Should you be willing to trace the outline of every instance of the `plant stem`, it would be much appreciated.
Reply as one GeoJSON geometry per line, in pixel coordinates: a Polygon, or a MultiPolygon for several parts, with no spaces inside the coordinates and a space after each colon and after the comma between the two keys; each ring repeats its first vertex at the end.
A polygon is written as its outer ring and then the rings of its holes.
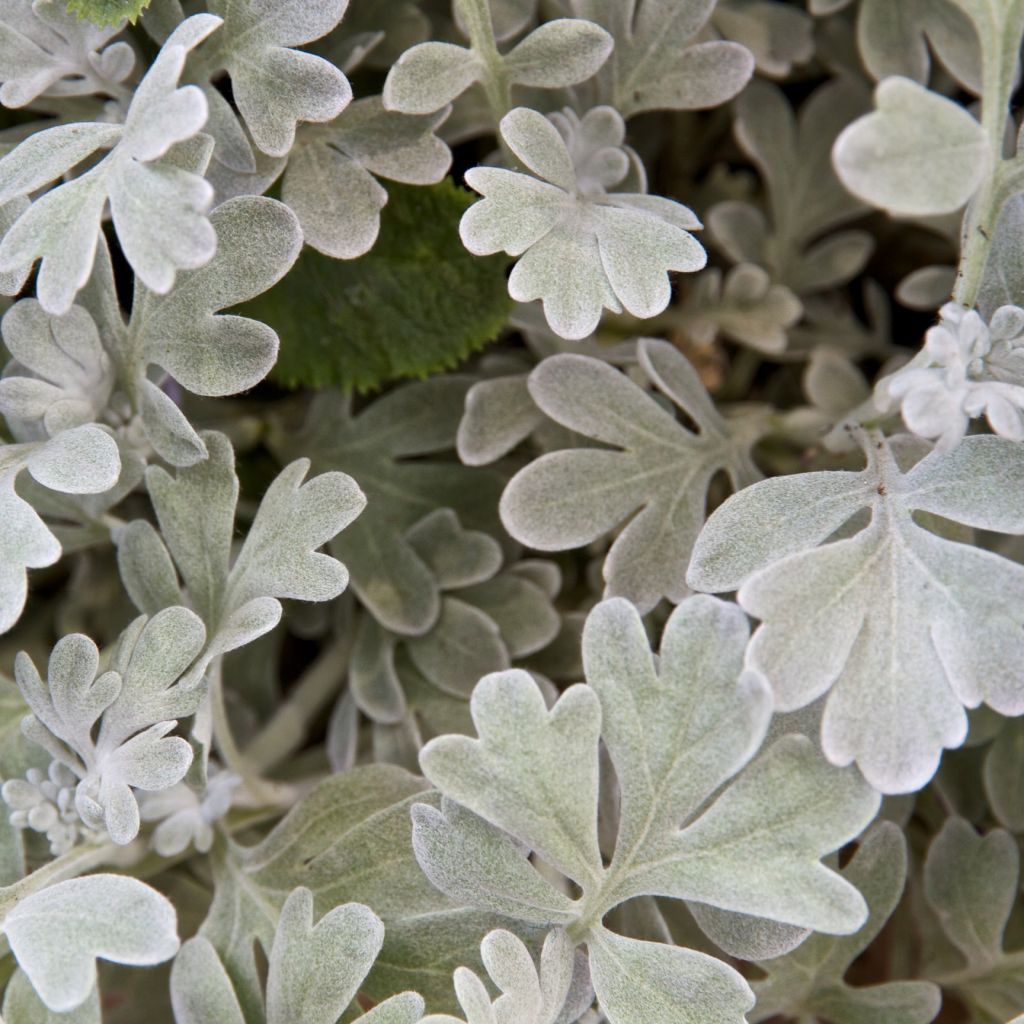
{"type": "Polygon", "coordinates": [[[119,847],[109,841],[98,843],[85,843],[75,847],[34,871],[17,882],[0,889],[0,921],[21,901],[49,886],[80,875],[111,861],[125,859],[128,864],[142,855],[133,850],[133,846],[119,847]]]}
{"type": "Polygon", "coordinates": [[[963,224],[961,253],[953,299],[966,308],[972,308],[976,303],[1000,213],[1005,203],[1016,190],[1012,186],[1020,176],[1020,165],[1016,159],[1003,159],[1003,145],[1007,115],[1024,27],[1024,0],[1013,0],[1007,4],[987,4],[987,26],[976,22],[981,37],[982,71],[981,123],[988,142],[989,174],[968,207],[963,224]]]}
{"type": "Polygon", "coordinates": [[[497,48],[488,0],[456,0],[456,9],[469,36],[471,46],[476,56],[483,62],[485,73],[482,83],[496,127],[511,108],[510,85],[504,60],[497,48]]]}
{"type": "Polygon", "coordinates": [[[340,636],[334,638],[301,677],[288,697],[254,739],[246,750],[245,757],[250,766],[262,772],[277,764],[300,747],[306,735],[310,721],[340,689],[351,656],[353,631],[347,628],[340,636]]]}
{"type": "Polygon", "coordinates": [[[225,703],[222,673],[222,659],[217,657],[209,669],[209,698],[212,717],[213,738],[226,768],[239,777],[251,797],[259,803],[275,804],[281,801],[281,788],[260,778],[258,770],[248,760],[239,748],[232,733],[225,703]]]}

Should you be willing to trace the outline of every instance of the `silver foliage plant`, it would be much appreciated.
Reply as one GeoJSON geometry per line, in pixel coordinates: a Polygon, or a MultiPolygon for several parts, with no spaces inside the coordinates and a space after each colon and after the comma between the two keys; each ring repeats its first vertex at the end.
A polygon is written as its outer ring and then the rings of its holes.
{"type": "Polygon", "coordinates": [[[0,688],[0,923],[5,961],[1,1014],[8,1024],[577,1024],[1024,1024],[1024,905],[1020,899],[1024,800],[1024,164],[1018,108],[1024,0],[3,0],[0,16],[0,688]],[[366,394],[277,375],[305,341],[282,325],[322,324],[316,359],[366,355],[365,323],[384,312],[396,351],[438,333],[446,267],[424,238],[447,228],[454,266],[499,267],[492,347],[366,394]],[[388,223],[420,194],[454,202],[449,224],[388,223]],[[397,280],[423,315],[382,308],[397,280]],[[276,330],[261,301],[289,295],[276,330]]]}

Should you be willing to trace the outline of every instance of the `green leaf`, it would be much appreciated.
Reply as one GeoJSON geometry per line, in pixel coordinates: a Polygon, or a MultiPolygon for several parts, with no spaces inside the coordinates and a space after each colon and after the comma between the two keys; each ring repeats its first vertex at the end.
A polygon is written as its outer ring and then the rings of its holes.
{"type": "Polygon", "coordinates": [[[100,26],[112,26],[125,19],[134,24],[143,11],[149,6],[151,0],[67,0],[67,9],[81,18],[87,19],[100,26]]]}
{"type": "Polygon", "coordinates": [[[421,376],[455,366],[494,339],[504,326],[512,305],[506,293],[505,257],[476,258],[464,249],[458,235],[458,221],[472,201],[469,194],[448,181],[429,187],[389,185],[390,200],[382,212],[380,236],[372,251],[353,261],[335,261],[307,247],[292,270],[277,286],[244,307],[244,312],[274,327],[282,342],[273,378],[289,387],[338,387],[363,393],[395,379],[421,376]]]}

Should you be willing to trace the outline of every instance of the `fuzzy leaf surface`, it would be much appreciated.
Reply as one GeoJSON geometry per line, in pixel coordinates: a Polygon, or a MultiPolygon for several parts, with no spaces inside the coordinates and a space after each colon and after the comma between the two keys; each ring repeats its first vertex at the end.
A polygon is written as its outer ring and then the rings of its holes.
{"type": "Polygon", "coordinates": [[[942,538],[917,525],[913,512],[930,512],[966,525],[1015,534],[1024,530],[1018,502],[1024,486],[1024,458],[1015,443],[996,437],[971,437],[951,453],[933,452],[904,474],[884,441],[867,445],[869,463],[865,471],[809,473],[763,481],[733,496],[711,516],[695,548],[688,581],[704,591],[737,591],[740,604],[763,623],[752,640],[748,662],[772,684],[777,711],[795,710],[828,693],[821,730],[824,753],[836,765],[855,761],[870,782],[885,793],[908,792],[921,787],[934,773],[943,747],[960,746],[967,732],[965,710],[985,702],[1003,714],[1018,715],[1024,707],[1019,668],[1024,651],[1011,595],[1024,593],[1024,570],[990,552],[942,538]],[[823,543],[859,510],[871,509],[870,524],[850,538],[823,543]]]}
{"type": "Polygon", "coordinates": [[[607,596],[626,596],[646,612],[663,597],[679,602],[688,592],[684,577],[690,552],[703,523],[707,489],[714,474],[724,470],[737,490],[760,477],[748,453],[755,437],[746,421],[731,425],[718,413],[690,363],[667,342],[644,338],[638,349],[640,365],[651,383],[699,425],[699,434],[683,426],[644,390],[603,361],[570,353],[545,359],[530,375],[530,395],[543,412],[561,425],[609,447],[568,448],[539,457],[514,476],[502,496],[500,511],[505,528],[518,540],[537,549],[552,551],[585,546],[629,521],[615,539],[603,568],[607,596]]]}

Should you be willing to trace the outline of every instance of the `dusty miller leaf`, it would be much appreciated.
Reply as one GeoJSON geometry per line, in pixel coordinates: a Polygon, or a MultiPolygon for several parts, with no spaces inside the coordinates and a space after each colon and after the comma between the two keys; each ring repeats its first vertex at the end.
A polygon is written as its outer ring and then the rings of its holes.
{"type": "Polygon", "coordinates": [[[39,301],[49,313],[65,314],[92,271],[104,209],[109,198],[111,216],[123,251],[136,274],[154,291],[164,295],[172,288],[177,271],[203,266],[213,256],[217,241],[207,216],[214,191],[200,175],[176,164],[167,153],[174,145],[194,138],[207,120],[206,99],[196,86],[177,87],[188,52],[220,26],[220,19],[203,13],[184,20],[172,34],[135,92],[122,125],[62,123],[31,135],[0,161],[0,203],[29,194],[64,174],[101,148],[111,151],[85,173],[44,193],[17,218],[0,243],[0,271],[15,271],[42,259],[36,284],[39,301]]]}
{"type": "Polygon", "coordinates": [[[657,669],[638,613],[621,598],[604,602],[591,613],[584,634],[584,665],[590,686],[571,686],[549,711],[534,680],[518,670],[484,677],[474,693],[471,709],[480,739],[451,735],[430,741],[421,754],[422,770],[445,794],[480,818],[452,809],[414,809],[414,846],[427,876],[455,897],[518,917],[523,906],[536,924],[548,913],[589,945],[596,991],[613,1024],[646,1020],[644,1009],[666,1021],[683,1012],[685,989],[696,991],[695,1006],[716,1015],[681,1019],[737,1021],[753,1001],[745,982],[724,965],[694,951],[654,947],[606,931],[598,922],[617,904],[644,893],[671,896],[806,927],[847,934],[862,925],[867,912],[858,892],[818,862],[820,857],[853,835],[874,815],[879,798],[852,773],[830,768],[801,737],[786,737],[752,764],[705,809],[707,799],[751,760],[766,730],[771,707],[764,682],[741,671],[748,626],[736,607],[696,597],[681,603],[666,625],[657,669]],[[599,737],[604,739],[622,788],[620,824],[612,862],[605,868],[597,843],[599,737]],[[569,904],[532,877],[527,863],[498,828],[581,886],[582,896],[569,904]],[[631,980],[648,994],[640,1004],[624,997],[631,980]],[[465,886],[452,866],[458,861],[468,876],[465,886]],[[785,792],[785,806],[766,797],[785,792]],[[757,842],[759,857],[752,857],[748,844],[757,842]]]}
{"type": "Polygon", "coordinates": [[[295,211],[302,226],[306,243],[325,255],[340,259],[352,259],[366,254],[377,240],[380,227],[380,211],[388,203],[388,193],[377,180],[377,176],[412,185],[435,185],[443,179],[451,164],[451,152],[435,134],[446,116],[407,117],[385,110],[379,97],[370,97],[353,102],[330,126],[304,128],[290,154],[282,183],[282,199],[295,211]]]}
{"type": "Polygon", "coordinates": [[[917,216],[950,213],[962,207],[972,196],[988,172],[989,150],[984,130],[964,108],[904,77],[890,77],[881,82],[875,92],[876,111],[850,124],[837,139],[832,153],[839,179],[857,197],[894,215],[917,216]]]}
{"type": "Polygon", "coordinates": [[[50,655],[46,686],[28,656],[21,651],[15,660],[16,681],[33,713],[23,726],[25,733],[80,779],[75,792],[75,808],[89,827],[107,831],[116,843],[127,844],[139,833],[140,815],[135,790],[155,791],[168,788],[182,779],[192,760],[192,750],[183,738],[166,736],[179,720],[196,712],[203,691],[178,681],[203,647],[205,631],[199,618],[185,607],[173,607],[132,623],[123,633],[108,670],[99,675],[99,655],[95,644],[83,634],[70,634],[58,642],[50,655]]]}
{"type": "Polygon", "coordinates": [[[9,630],[21,615],[27,596],[27,569],[45,567],[58,562],[62,546],[32,506],[15,491],[18,474],[24,470],[46,487],[63,493],[80,494],[100,493],[114,486],[120,473],[121,463],[117,445],[109,434],[92,424],[61,432],[47,441],[0,446],[0,565],[0,633],[9,630]]]}
{"type": "Polygon", "coordinates": [[[837,135],[867,108],[868,98],[863,87],[845,79],[837,79],[818,88],[795,113],[780,88],[758,79],[737,98],[736,138],[762,175],[766,187],[770,222],[754,205],[733,199],[714,205],[707,217],[712,236],[732,260],[754,262],[766,268],[774,279],[802,295],[840,285],[860,272],[872,251],[872,237],[862,230],[835,231],[844,223],[863,214],[864,206],[841,185],[832,167],[831,150],[837,135]]]}
{"type": "Polygon", "coordinates": [[[1024,457],[1015,443],[992,437],[971,437],[949,454],[935,451],[905,474],[900,471],[886,442],[875,436],[865,443],[869,466],[862,472],[823,471],[765,480],[733,496],[712,515],[696,544],[687,580],[698,590],[739,592],[740,605],[762,622],[749,651],[750,664],[771,682],[777,711],[793,711],[828,693],[822,725],[823,752],[835,764],[857,763],[868,780],[885,793],[908,792],[921,787],[934,773],[943,747],[958,747],[966,736],[965,708],[985,703],[1008,716],[1024,711],[1018,670],[1024,653],[1010,595],[1024,592],[1024,569],[988,551],[946,540],[918,526],[912,513],[929,512],[968,525],[1012,534],[1024,531],[1019,495],[1024,484],[1024,457]],[[870,524],[854,536],[819,546],[864,507],[871,510],[870,524]]]}
{"type": "Polygon", "coordinates": [[[720,105],[736,95],[748,81],[754,69],[754,59],[746,48],[733,42],[694,41],[714,9],[714,0],[677,3],[672,0],[572,0],[575,13],[605,27],[615,39],[614,53],[600,79],[605,98],[627,118],[648,109],[698,109],[720,105]]]}
{"type": "Polygon", "coordinates": [[[140,607],[148,600],[149,578],[143,572],[158,563],[166,595],[174,584],[171,555],[180,572],[189,596],[208,627],[209,637],[204,660],[237,648],[272,628],[281,617],[280,598],[313,601],[329,600],[343,592],[349,579],[346,567],[329,555],[316,551],[358,517],[366,501],[353,479],[340,472],[325,473],[303,482],[309,469],[309,460],[298,459],[282,470],[266,490],[238,556],[231,563],[231,547],[239,485],[234,467],[234,453],[226,436],[209,431],[203,438],[210,457],[195,466],[179,469],[175,477],[155,465],[147,471],[146,480],[167,548],[141,525],[121,539],[119,561],[128,591],[140,607]]]}
{"type": "Polygon", "coordinates": [[[311,454],[318,469],[341,469],[360,481],[370,507],[330,548],[348,566],[356,595],[384,627],[404,635],[423,635],[440,614],[440,590],[431,570],[405,537],[406,530],[439,507],[453,508],[464,526],[495,534],[499,529],[494,511],[502,478],[497,472],[473,470],[443,459],[443,453],[452,449],[465,395],[472,379],[450,375],[410,384],[393,390],[353,416],[349,403],[335,393],[325,392],[313,401],[304,427],[300,431],[278,432],[272,443],[280,456],[293,451],[311,454]]]}
{"type": "Polygon", "coordinates": [[[298,121],[327,122],[340,114],[353,96],[346,76],[326,59],[294,48],[325,36],[342,19],[349,0],[324,0],[312,5],[292,0],[281,3],[276,0],[216,0],[210,4],[211,10],[223,16],[224,26],[218,38],[219,48],[215,60],[230,73],[233,97],[259,149],[272,156],[286,156],[294,141],[298,121]]]}
{"type": "Polygon", "coordinates": [[[252,941],[257,938],[264,949],[271,949],[280,909],[291,890],[300,885],[312,891],[316,912],[322,914],[357,897],[373,907],[386,926],[382,952],[361,991],[376,1000],[411,988],[440,1008],[453,1007],[449,974],[460,964],[477,965],[476,946],[483,931],[497,923],[495,917],[458,906],[431,886],[414,860],[410,840],[409,805],[430,796],[423,780],[390,765],[362,766],[325,780],[301,802],[257,846],[224,850],[214,858],[215,893],[213,904],[199,934],[214,946],[233,984],[239,1004],[249,1016],[259,1014],[263,998],[252,941]]]}
{"type": "Polygon", "coordinates": [[[96,958],[142,966],[165,962],[178,951],[177,922],[174,908],[166,898],[138,880],[122,875],[101,874],[59,882],[20,901],[7,915],[2,926],[17,961],[48,1008],[63,1013],[80,1005],[96,990],[96,958]]]}
{"type": "Polygon", "coordinates": [[[734,487],[741,488],[760,476],[748,453],[758,434],[756,421],[727,421],[718,413],[690,363],[667,342],[643,338],[638,347],[639,364],[650,381],[698,424],[700,433],[689,431],[642,389],[606,363],[589,357],[566,354],[545,359],[530,375],[529,392],[542,411],[561,425],[618,450],[592,447],[557,451],[540,457],[518,473],[505,489],[500,507],[503,524],[517,540],[541,550],[560,550],[587,545],[630,519],[613,544],[603,568],[607,596],[626,596],[646,612],[664,596],[677,602],[688,593],[684,580],[689,553],[703,522],[708,484],[716,473],[725,469],[734,487]]]}
{"type": "Polygon", "coordinates": [[[111,82],[121,82],[132,70],[136,58],[125,41],[111,41],[120,31],[119,17],[103,23],[101,28],[68,12],[72,5],[53,0],[36,3],[31,0],[14,0],[5,7],[3,24],[0,28],[0,100],[6,107],[16,108],[24,106],[40,96],[64,96],[87,95],[97,90],[96,70],[111,82]]]}
{"type": "Polygon", "coordinates": [[[759,965],[767,977],[753,983],[757,1004],[753,1019],[760,1021],[778,1014],[797,1017],[804,1013],[842,1020],[845,1012],[854,1021],[859,1007],[870,1007],[889,1024],[927,1024],[937,1015],[942,998],[938,987],[927,981],[886,982],[868,987],[854,987],[842,980],[849,967],[879,933],[899,901],[904,885],[907,868],[906,842],[897,826],[883,821],[866,834],[842,875],[862,892],[869,906],[869,920],[859,932],[845,937],[813,935],[792,952],[759,965]]]}

